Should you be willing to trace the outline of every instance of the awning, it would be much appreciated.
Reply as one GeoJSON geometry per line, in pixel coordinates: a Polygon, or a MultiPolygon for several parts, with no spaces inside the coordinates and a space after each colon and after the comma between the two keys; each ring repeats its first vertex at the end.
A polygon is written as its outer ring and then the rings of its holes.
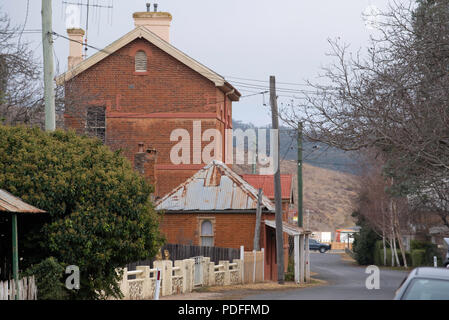
{"type": "Polygon", "coordinates": [[[16,197],[4,190],[0,189],[0,212],[21,213],[45,213],[45,211],[39,209],[26,203],[19,198],[16,197]]]}
{"type": "MultiPolygon", "coordinates": [[[[311,230],[305,230],[295,225],[284,222],[283,222],[282,226],[283,232],[287,233],[289,235],[293,236],[298,235],[311,234],[311,230]]],[[[272,228],[276,229],[276,224],[275,220],[265,220],[264,223],[268,226],[272,228]]]]}

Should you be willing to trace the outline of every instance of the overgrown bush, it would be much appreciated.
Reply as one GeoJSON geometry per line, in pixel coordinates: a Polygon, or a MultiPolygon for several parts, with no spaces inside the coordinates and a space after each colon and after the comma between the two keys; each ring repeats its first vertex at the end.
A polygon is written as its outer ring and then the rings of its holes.
{"type": "Polygon", "coordinates": [[[426,251],[423,249],[415,249],[411,251],[412,263],[413,267],[418,267],[424,265],[425,261],[425,257],[426,251]]]}
{"type": "Polygon", "coordinates": [[[34,206],[47,211],[47,214],[41,214],[42,220],[31,222],[30,217],[20,222],[19,226],[24,229],[28,227],[32,231],[19,233],[23,260],[20,265],[24,269],[49,257],[55,257],[61,265],[77,265],[80,270],[80,290],[70,291],[71,299],[96,299],[111,295],[117,297],[121,295],[116,270],[133,261],[144,260],[154,255],[160,246],[162,238],[158,230],[159,216],[155,211],[150,200],[152,188],[143,178],[134,171],[129,161],[118,152],[114,152],[102,144],[99,140],[77,135],[73,132],[57,131],[50,133],[34,128],[0,126],[0,188],[4,189],[34,206]]]}
{"type": "Polygon", "coordinates": [[[437,245],[430,242],[416,240],[412,240],[411,243],[411,248],[413,253],[413,250],[424,250],[425,253],[422,261],[420,265],[415,265],[414,263],[414,266],[433,266],[434,262],[434,256],[436,256],[438,260],[438,265],[442,265],[442,260],[441,253],[438,248],[437,245]]]}
{"type": "Polygon", "coordinates": [[[35,265],[26,270],[23,274],[24,277],[30,276],[34,276],[35,278],[37,289],[37,298],[40,300],[60,300],[68,298],[68,292],[63,283],[63,277],[65,268],[53,257],[50,257],[35,265]]]}

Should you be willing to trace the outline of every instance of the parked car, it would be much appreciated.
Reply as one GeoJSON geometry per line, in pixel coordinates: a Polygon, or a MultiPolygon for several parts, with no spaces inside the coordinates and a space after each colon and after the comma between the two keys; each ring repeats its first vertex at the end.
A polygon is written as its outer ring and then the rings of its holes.
{"type": "Polygon", "coordinates": [[[331,250],[331,245],[329,244],[325,244],[321,243],[314,239],[309,239],[309,250],[315,251],[319,251],[320,253],[324,253],[327,251],[331,250]]]}
{"type": "Polygon", "coordinates": [[[411,271],[407,278],[406,277],[397,291],[396,290],[395,300],[449,300],[449,269],[445,268],[419,267],[411,271]]]}

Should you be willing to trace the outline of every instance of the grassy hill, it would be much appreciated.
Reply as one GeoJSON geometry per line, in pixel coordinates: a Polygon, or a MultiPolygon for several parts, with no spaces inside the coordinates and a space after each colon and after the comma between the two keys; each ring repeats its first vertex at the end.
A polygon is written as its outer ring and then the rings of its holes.
{"type": "MultiPolygon", "coordinates": [[[[303,161],[314,166],[352,174],[359,174],[360,168],[358,164],[358,157],[356,153],[352,152],[346,152],[336,148],[332,148],[320,143],[312,142],[305,140],[303,142],[303,161]]],[[[280,151],[281,159],[290,160],[297,160],[297,141],[296,132],[289,128],[285,127],[280,127],[280,151]]],[[[259,129],[253,125],[241,122],[242,121],[233,120],[233,130],[240,129],[244,131],[248,129],[259,129]]],[[[269,150],[269,137],[267,137],[267,150],[269,150]]],[[[265,127],[262,129],[269,129],[269,127],[265,127]]]]}

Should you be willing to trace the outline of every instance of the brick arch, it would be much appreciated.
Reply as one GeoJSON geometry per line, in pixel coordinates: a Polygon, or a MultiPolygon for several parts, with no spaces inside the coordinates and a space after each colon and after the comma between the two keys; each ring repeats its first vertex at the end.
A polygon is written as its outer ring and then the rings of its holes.
{"type": "Polygon", "coordinates": [[[128,53],[134,60],[137,53],[137,52],[141,51],[145,52],[145,53],[147,57],[147,71],[145,72],[138,72],[134,71],[134,75],[143,76],[148,75],[149,73],[149,68],[151,60],[152,52],[148,45],[142,42],[137,42],[139,43],[134,43],[130,48],[128,52],[128,53]]]}
{"type": "Polygon", "coordinates": [[[134,57],[138,51],[143,51],[146,53],[147,57],[150,57],[152,54],[152,52],[149,46],[146,44],[142,42],[138,42],[133,44],[130,47],[128,53],[130,56],[134,57]]]}

